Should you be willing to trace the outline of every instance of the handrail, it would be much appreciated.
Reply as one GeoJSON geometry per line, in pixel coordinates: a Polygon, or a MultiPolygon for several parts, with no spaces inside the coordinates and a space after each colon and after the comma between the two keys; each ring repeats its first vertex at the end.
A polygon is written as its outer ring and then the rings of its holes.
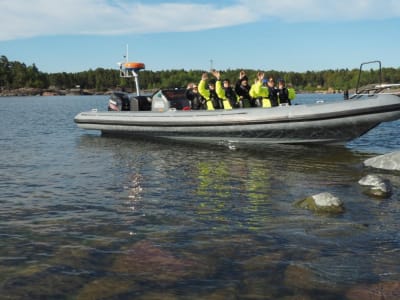
{"type": "Polygon", "coordinates": [[[366,62],[365,62],[360,65],[359,74],[357,84],[356,90],[356,94],[359,94],[359,90],[362,71],[363,66],[369,64],[378,63],[379,65],[379,85],[382,85],[382,74],[381,61],[377,60],[374,61],[366,62]]]}

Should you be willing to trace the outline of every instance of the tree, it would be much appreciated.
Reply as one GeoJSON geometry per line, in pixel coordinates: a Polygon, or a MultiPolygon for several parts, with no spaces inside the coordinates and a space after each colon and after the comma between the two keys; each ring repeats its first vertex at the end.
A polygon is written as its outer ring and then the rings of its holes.
{"type": "MultiPolygon", "coordinates": [[[[96,68],[98,69],[74,73],[61,72],[48,74],[39,71],[35,64],[27,66],[23,63],[15,61],[10,61],[4,56],[0,56],[0,89],[15,89],[23,87],[30,87],[46,89],[52,87],[60,89],[66,89],[73,88],[78,85],[82,88],[89,89],[95,89],[99,91],[121,87],[127,88],[131,90],[135,90],[135,81],[131,78],[120,78],[118,69],[112,69],[96,68]]],[[[264,70],[266,76],[271,76],[276,79],[281,78],[285,79],[287,83],[291,83],[296,89],[303,90],[312,91],[331,88],[335,90],[344,90],[356,87],[358,80],[359,70],[338,69],[340,70],[309,71],[301,73],[297,72],[285,72],[273,70],[264,70]]],[[[188,83],[194,82],[198,83],[204,70],[188,70],[180,69],[178,70],[172,70],[154,71],[146,70],[140,71],[140,85],[141,89],[150,90],[158,88],[186,87],[188,83]]],[[[388,83],[400,83],[400,68],[382,68],[383,82],[388,83]]],[[[379,72],[375,69],[363,71],[361,78],[361,85],[379,82],[379,72]]],[[[222,71],[222,78],[226,78],[230,80],[233,85],[237,81],[240,69],[229,69],[222,71]]],[[[259,70],[245,70],[251,84],[259,70]]]]}
{"type": "Polygon", "coordinates": [[[0,89],[7,88],[7,90],[10,86],[11,76],[11,71],[10,64],[7,58],[8,57],[2,56],[0,58],[0,89]]]}

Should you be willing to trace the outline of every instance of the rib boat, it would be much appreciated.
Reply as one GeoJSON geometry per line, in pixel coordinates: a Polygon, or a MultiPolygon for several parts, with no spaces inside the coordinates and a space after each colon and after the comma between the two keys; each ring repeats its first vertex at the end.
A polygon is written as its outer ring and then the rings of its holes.
{"type": "MultiPolygon", "coordinates": [[[[144,64],[133,65],[133,70],[121,70],[123,76],[131,71],[136,82],[137,95],[131,95],[121,92],[111,95],[110,103],[119,104],[121,109],[117,111],[100,111],[96,109],[78,114],[74,119],[78,127],[89,130],[101,131],[102,135],[122,135],[141,138],[170,139],[189,142],[255,144],[344,144],[363,135],[383,122],[390,122],[400,118],[400,84],[375,84],[359,88],[360,76],[355,93],[347,99],[340,101],[293,105],[268,108],[241,108],[229,110],[187,110],[183,89],[161,89],[150,95],[140,95],[138,86],[137,75],[140,68],[144,68],[144,64]]],[[[361,64],[360,75],[364,64],[380,62],[375,61],[361,64]]]]}

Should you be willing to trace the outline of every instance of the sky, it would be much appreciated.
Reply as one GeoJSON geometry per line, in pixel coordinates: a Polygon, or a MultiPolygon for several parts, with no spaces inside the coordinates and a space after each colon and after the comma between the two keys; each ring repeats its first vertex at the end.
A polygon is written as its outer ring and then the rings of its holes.
{"type": "Polygon", "coordinates": [[[30,65],[35,64],[40,71],[48,73],[66,72],[71,73],[99,68],[118,69],[117,63],[125,60],[126,53],[128,61],[145,63],[146,69],[152,71],[181,69],[188,70],[208,70],[212,67],[219,70],[236,69],[270,70],[299,72],[359,68],[360,64],[367,61],[381,60],[383,67],[400,68],[400,1],[396,0],[224,0],[220,1],[200,0],[71,0],[56,1],[51,0],[0,0],[0,56],[6,56],[9,61],[17,61],[30,65]]]}

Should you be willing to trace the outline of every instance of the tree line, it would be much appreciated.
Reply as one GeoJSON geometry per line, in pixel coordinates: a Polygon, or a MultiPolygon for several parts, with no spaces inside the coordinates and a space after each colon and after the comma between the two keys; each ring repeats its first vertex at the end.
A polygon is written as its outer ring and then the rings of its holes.
{"type": "MultiPolygon", "coordinates": [[[[121,88],[134,89],[134,80],[120,77],[119,70],[99,68],[91,70],[74,73],[59,72],[57,73],[46,73],[39,70],[35,64],[28,66],[26,64],[16,61],[9,61],[6,56],[0,56],[0,90],[9,90],[21,88],[56,89],[72,89],[78,86],[82,89],[94,90],[98,92],[121,88]]],[[[296,90],[312,92],[319,90],[347,90],[356,87],[359,74],[359,69],[337,69],[335,70],[330,70],[299,72],[285,72],[273,70],[263,70],[267,76],[271,76],[276,79],[283,78],[286,82],[291,83],[296,90]]],[[[140,71],[140,88],[148,90],[159,88],[184,87],[191,82],[198,82],[204,70],[188,70],[180,69],[178,70],[168,70],[156,71],[144,70],[140,71]]],[[[382,72],[383,76],[382,81],[386,83],[400,83],[400,68],[391,68],[382,68],[382,72]]],[[[379,71],[376,69],[370,69],[363,72],[361,78],[361,85],[369,83],[375,83],[379,82],[379,71]]],[[[233,84],[237,79],[240,71],[239,69],[231,70],[229,69],[222,72],[224,78],[228,78],[233,84]]],[[[259,70],[245,70],[251,83],[259,70]]]]}

